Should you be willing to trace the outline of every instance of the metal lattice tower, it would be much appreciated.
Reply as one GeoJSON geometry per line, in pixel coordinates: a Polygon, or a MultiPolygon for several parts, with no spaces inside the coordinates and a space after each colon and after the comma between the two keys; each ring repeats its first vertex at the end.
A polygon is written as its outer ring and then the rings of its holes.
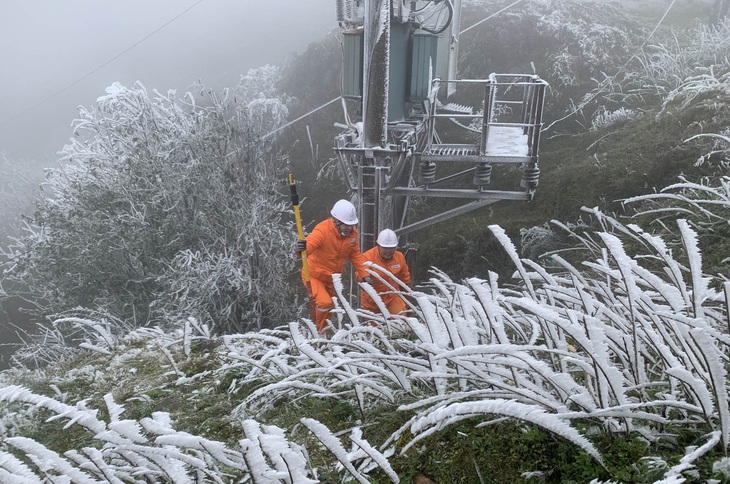
{"type": "Polygon", "coordinates": [[[402,0],[337,0],[337,12],[344,39],[343,97],[356,101],[359,113],[335,139],[335,151],[351,190],[356,193],[360,222],[361,247],[365,250],[373,246],[378,232],[389,227],[403,235],[502,200],[532,200],[539,181],[538,152],[546,82],[534,75],[512,74],[490,74],[486,79],[459,79],[455,77],[461,0],[406,1],[402,0]],[[421,220],[409,220],[408,207],[414,197],[438,197],[464,200],[460,206],[421,220]],[[502,181],[498,190],[486,188],[498,177],[516,177],[514,190],[507,189],[502,181]]]}

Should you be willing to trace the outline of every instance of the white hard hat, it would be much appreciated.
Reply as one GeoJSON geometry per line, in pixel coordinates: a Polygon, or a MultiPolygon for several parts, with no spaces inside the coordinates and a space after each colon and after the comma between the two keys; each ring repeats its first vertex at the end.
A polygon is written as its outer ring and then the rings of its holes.
{"type": "Polygon", "coordinates": [[[389,229],[385,229],[380,232],[376,241],[377,245],[381,246],[385,248],[392,248],[397,247],[398,243],[398,238],[396,234],[393,230],[389,229]]]}
{"type": "Polygon", "coordinates": [[[331,211],[332,217],[347,225],[356,225],[358,222],[357,213],[353,204],[347,200],[341,199],[335,203],[331,211]]]}

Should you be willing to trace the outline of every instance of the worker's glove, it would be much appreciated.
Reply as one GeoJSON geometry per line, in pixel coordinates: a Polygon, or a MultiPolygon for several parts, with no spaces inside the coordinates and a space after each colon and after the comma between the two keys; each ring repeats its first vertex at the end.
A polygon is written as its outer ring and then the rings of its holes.
{"type": "Polygon", "coordinates": [[[295,251],[299,253],[306,251],[306,240],[297,240],[295,244],[295,251]]]}
{"type": "Polygon", "coordinates": [[[372,285],[373,282],[371,277],[370,276],[366,276],[363,280],[363,282],[365,282],[371,285],[372,285]]]}

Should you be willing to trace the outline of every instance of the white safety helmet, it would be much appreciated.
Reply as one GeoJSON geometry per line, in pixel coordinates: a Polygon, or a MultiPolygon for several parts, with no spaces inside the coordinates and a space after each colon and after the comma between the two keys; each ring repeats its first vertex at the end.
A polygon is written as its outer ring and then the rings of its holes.
{"type": "Polygon", "coordinates": [[[392,248],[397,247],[398,243],[398,238],[396,234],[393,230],[389,229],[383,229],[379,234],[376,243],[380,246],[386,248],[392,248]]]}
{"type": "Polygon", "coordinates": [[[331,216],[346,225],[356,225],[358,222],[357,213],[353,204],[347,200],[341,199],[335,203],[331,211],[331,216]]]}

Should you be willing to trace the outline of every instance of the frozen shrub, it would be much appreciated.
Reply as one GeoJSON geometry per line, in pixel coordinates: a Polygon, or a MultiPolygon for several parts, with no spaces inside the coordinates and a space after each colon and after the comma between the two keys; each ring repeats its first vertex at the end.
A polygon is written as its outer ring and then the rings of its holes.
{"type": "Polygon", "coordinates": [[[595,131],[631,121],[637,117],[637,112],[630,108],[626,108],[622,107],[613,111],[609,111],[602,106],[595,114],[593,118],[590,130],[595,131]]]}
{"type": "Polygon", "coordinates": [[[145,326],[155,316],[174,321],[184,310],[206,311],[205,321],[216,321],[215,331],[243,330],[287,317],[290,286],[281,283],[294,267],[288,239],[293,232],[290,219],[286,217],[287,199],[279,190],[285,186],[284,159],[272,152],[269,134],[284,123],[289,111],[273,93],[278,76],[273,68],[262,68],[243,77],[238,87],[220,94],[201,88],[199,98],[188,92],[181,101],[173,92],[150,95],[140,83],[130,89],[114,82],[93,108],[81,109],[74,126],[74,136],[64,149],[61,168],[49,173],[36,211],[26,233],[11,250],[15,260],[5,277],[28,288],[34,299],[44,301],[44,314],[58,314],[76,307],[98,309],[145,326]],[[276,304],[251,287],[277,292],[276,304]],[[192,264],[183,264],[188,254],[197,254],[192,264]],[[185,281],[186,289],[181,289],[178,281],[185,281]]]}
{"type": "Polygon", "coordinates": [[[730,129],[725,129],[719,134],[711,134],[699,135],[692,138],[703,137],[710,137],[712,141],[709,151],[699,157],[695,164],[696,167],[705,166],[715,166],[727,173],[730,168],[730,129]]]}

